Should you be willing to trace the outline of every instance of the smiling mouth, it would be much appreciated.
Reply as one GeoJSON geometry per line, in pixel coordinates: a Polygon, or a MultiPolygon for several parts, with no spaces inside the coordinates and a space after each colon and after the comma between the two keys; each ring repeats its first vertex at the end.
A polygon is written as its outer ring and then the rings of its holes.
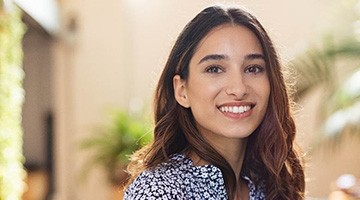
{"type": "Polygon", "coordinates": [[[242,106],[223,106],[219,107],[219,109],[221,112],[228,113],[239,114],[244,113],[252,109],[255,105],[246,105],[242,106]]]}

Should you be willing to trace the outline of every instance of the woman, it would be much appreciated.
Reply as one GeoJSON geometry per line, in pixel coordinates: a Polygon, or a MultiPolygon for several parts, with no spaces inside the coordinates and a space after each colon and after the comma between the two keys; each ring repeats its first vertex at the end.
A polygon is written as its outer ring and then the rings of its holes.
{"type": "Polygon", "coordinates": [[[125,193],[125,199],[266,199],[303,199],[304,189],[304,176],[302,166],[293,145],[296,129],[290,110],[290,103],[277,54],[270,39],[262,26],[253,15],[241,9],[213,6],[203,10],[186,26],[176,41],[160,78],[155,95],[155,119],[154,142],[134,155],[128,169],[132,176],[132,181],[125,193]]]}

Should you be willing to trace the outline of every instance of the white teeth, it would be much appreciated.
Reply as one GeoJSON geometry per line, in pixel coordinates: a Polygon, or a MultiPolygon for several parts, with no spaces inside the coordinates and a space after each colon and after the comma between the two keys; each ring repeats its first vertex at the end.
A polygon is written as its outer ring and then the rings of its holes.
{"type": "Polygon", "coordinates": [[[239,107],[233,107],[232,111],[233,110],[232,112],[235,113],[239,113],[239,107]]]}
{"type": "Polygon", "coordinates": [[[219,108],[222,112],[229,112],[237,114],[238,113],[243,113],[250,110],[251,108],[251,106],[223,106],[219,108]]]}
{"type": "Polygon", "coordinates": [[[245,110],[245,108],[243,107],[239,107],[239,113],[243,113],[245,110]]]}

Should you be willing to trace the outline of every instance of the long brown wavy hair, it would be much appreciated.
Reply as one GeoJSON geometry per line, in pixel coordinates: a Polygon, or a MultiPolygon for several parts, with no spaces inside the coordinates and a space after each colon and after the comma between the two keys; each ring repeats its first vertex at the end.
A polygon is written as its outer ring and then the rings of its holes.
{"type": "Polygon", "coordinates": [[[303,199],[305,185],[303,169],[300,158],[294,147],[296,129],[294,121],[291,115],[291,104],[287,88],[277,53],[267,33],[255,17],[246,11],[239,8],[225,8],[218,6],[212,6],[203,10],[192,20],[188,23],[179,36],[170,54],[157,86],[154,99],[154,115],[155,119],[154,138],[152,143],[134,154],[127,170],[132,174],[130,182],[144,170],[153,168],[159,164],[168,161],[170,155],[177,153],[193,152],[201,158],[216,166],[222,171],[229,199],[233,199],[237,187],[235,174],[230,165],[205,139],[196,127],[194,118],[190,109],[180,106],[175,99],[173,84],[174,75],[180,75],[182,79],[187,80],[189,73],[189,63],[200,41],[214,28],[226,24],[231,24],[246,27],[256,35],[261,44],[265,58],[270,85],[270,95],[266,113],[261,123],[249,137],[245,156],[241,173],[246,175],[257,184],[265,184],[266,190],[266,199],[273,200],[285,199],[298,200],[303,199]]]}

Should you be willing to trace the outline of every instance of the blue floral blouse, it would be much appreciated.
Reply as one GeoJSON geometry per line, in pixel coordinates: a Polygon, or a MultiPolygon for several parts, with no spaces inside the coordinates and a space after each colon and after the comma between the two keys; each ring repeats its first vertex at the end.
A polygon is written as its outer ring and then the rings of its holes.
{"type": "MultiPolygon", "coordinates": [[[[163,163],[152,170],[143,171],[126,190],[124,196],[124,200],[168,200],[173,199],[186,200],[184,199],[202,200],[206,199],[211,200],[223,200],[227,199],[227,195],[223,177],[220,169],[212,165],[195,166],[190,158],[185,157],[183,154],[175,154],[170,157],[169,162],[163,163]]],[[[244,177],[248,184],[250,200],[264,200],[265,198],[264,192],[265,190],[264,186],[255,186],[253,182],[248,178],[244,177]]]]}

